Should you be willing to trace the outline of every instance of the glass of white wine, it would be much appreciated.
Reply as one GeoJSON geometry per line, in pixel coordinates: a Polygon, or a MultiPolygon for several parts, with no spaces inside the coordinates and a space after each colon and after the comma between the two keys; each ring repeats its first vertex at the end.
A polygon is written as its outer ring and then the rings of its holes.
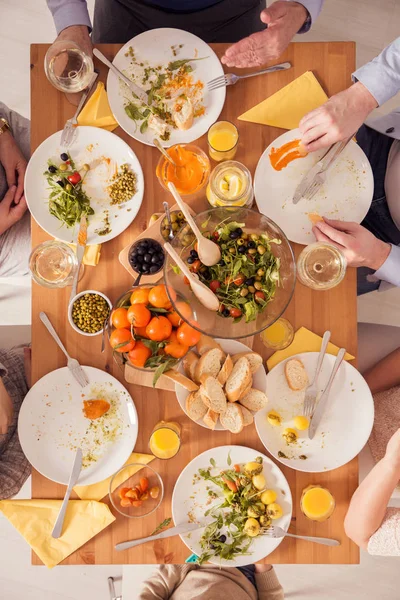
{"type": "Polygon", "coordinates": [[[60,40],[53,43],[46,54],[44,64],[46,76],[53,86],[59,90],[68,93],[76,93],[84,90],[90,83],[94,70],[93,62],[91,57],[81,50],[75,42],[64,40],[60,40]]]}
{"type": "Polygon", "coordinates": [[[298,279],[302,284],[315,290],[328,290],[338,285],[344,278],[346,271],[347,262],[345,257],[342,252],[333,245],[325,242],[315,242],[305,247],[299,256],[297,263],[297,275],[298,279]]]}
{"type": "MultiPolygon", "coordinates": [[[[78,265],[78,261],[75,252],[66,244],[57,240],[53,240],[44,242],[32,250],[29,261],[29,266],[32,277],[36,283],[42,286],[50,288],[58,288],[65,287],[72,284],[78,265]]],[[[80,274],[82,276],[83,270],[80,274]]]]}

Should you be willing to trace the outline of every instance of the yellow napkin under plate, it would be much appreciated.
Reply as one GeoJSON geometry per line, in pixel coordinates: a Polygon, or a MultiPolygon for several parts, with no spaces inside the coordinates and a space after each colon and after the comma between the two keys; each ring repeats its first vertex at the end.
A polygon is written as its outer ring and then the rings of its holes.
{"type": "Polygon", "coordinates": [[[46,566],[51,569],[58,564],[113,522],[115,518],[106,504],[92,501],[69,500],[63,528],[63,532],[60,538],[54,539],[51,534],[63,500],[46,500],[36,499],[34,500],[6,500],[0,501],[0,510],[23,537],[46,566]]]}
{"type": "Polygon", "coordinates": [[[253,122],[290,130],[298,127],[300,120],[309,112],[317,108],[327,101],[328,98],[321,86],[311,71],[307,71],[302,75],[259,104],[238,117],[239,120],[253,122]]]}
{"type": "MultiPolygon", "coordinates": [[[[319,352],[321,348],[322,337],[316,334],[304,327],[302,327],[295,333],[293,341],[288,347],[283,350],[275,352],[267,361],[267,366],[269,371],[280,362],[290,357],[303,352],[319,352]]],[[[339,347],[329,342],[327,349],[327,354],[338,355],[339,347]]],[[[346,353],[344,358],[347,360],[353,360],[355,357],[348,353],[346,353]]]]}
{"type": "MultiPolygon", "coordinates": [[[[83,500],[100,500],[108,494],[111,477],[98,483],[87,486],[77,486],[73,488],[79,497],[83,500]]],[[[128,460],[126,461],[125,465],[133,463],[142,463],[144,466],[152,461],[155,457],[152,455],[136,453],[132,453],[128,460]]],[[[114,480],[113,491],[123,482],[140,470],[140,467],[133,467],[128,470],[126,470],[114,480]]]]}
{"type": "Polygon", "coordinates": [[[105,88],[103,82],[98,82],[96,89],[82,110],[78,118],[78,125],[94,126],[102,128],[112,132],[118,125],[112,113],[105,88]]]}
{"type": "MultiPolygon", "coordinates": [[[[91,266],[96,266],[100,260],[101,250],[101,244],[95,244],[91,245],[86,245],[84,255],[82,261],[84,265],[91,266]]],[[[72,244],[68,244],[75,253],[76,251],[76,245],[72,244]]]]}

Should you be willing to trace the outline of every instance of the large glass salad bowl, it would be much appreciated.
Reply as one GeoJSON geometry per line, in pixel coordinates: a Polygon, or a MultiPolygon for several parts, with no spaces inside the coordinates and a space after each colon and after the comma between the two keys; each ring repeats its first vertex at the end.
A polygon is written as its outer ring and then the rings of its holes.
{"type": "MultiPolygon", "coordinates": [[[[172,289],[189,304],[196,315],[197,324],[192,325],[201,332],[214,337],[229,339],[238,339],[257,334],[272,324],[282,315],[292,298],[296,280],[294,255],[288,239],[278,225],[262,214],[246,208],[226,207],[210,209],[197,215],[194,220],[202,233],[220,245],[222,256],[220,263],[210,268],[205,267],[198,258],[196,247],[196,240],[187,224],[170,243],[193,272],[216,293],[221,303],[219,312],[211,311],[204,307],[192,292],[189,283],[168,254],[164,266],[164,280],[167,286],[167,290],[172,289]]],[[[170,299],[173,306],[183,319],[188,320],[175,304],[173,294],[170,299]]]]}

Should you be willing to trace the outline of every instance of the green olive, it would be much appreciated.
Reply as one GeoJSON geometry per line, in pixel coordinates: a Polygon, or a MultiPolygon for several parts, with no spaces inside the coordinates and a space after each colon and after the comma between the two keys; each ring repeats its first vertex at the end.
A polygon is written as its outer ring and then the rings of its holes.
{"type": "Polygon", "coordinates": [[[84,165],[83,163],[82,169],[86,171],[89,171],[90,169],[90,168],[89,164],[85,163],[84,165]]]}
{"type": "Polygon", "coordinates": [[[256,291],[254,286],[248,286],[248,291],[252,293],[256,293],[254,292],[256,291]]]}
{"type": "Polygon", "coordinates": [[[261,255],[262,255],[266,252],[266,248],[264,246],[260,245],[258,245],[257,248],[258,253],[261,255]]]}
{"type": "Polygon", "coordinates": [[[247,288],[242,288],[240,292],[240,296],[242,297],[246,297],[248,295],[249,291],[249,289],[247,288]]]}
{"type": "Polygon", "coordinates": [[[59,167],[59,170],[62,171],[66,171],[68,169],[68,165],[64,164],[66,163],[61,163],[59,167]]]}
{"type": "Polygon", "coordinates": [[[260,290],[262,289],[262,285],[261,282],[257,281],[255,281],[254,286],[254,287],[256,290],[260,290]]]}
{"type": "Polygon", "coordinates": [[[259,237],[258,239],[258,235],[253,233],[253,234],[250,235],[251,240],[255,242],[258,241],[259,237]]]}
{"type": "Polygon", "coordinates": [[[67,192],[71,192],[72,190],[72,185],[68,183],[65,187],[65,189],[67,192]]]}
{"type": "Polygon", "coordinates": [[[257,275],[262,277],[265,273],[265,269],[261,268],[259,268],[257,272],[257,275]]]}
{"type": "Polygon", "coordinates": [[[253,248],[250,248],[248,251],[249,254],[253,255],[257,253],[257,250],[253,248]]]}

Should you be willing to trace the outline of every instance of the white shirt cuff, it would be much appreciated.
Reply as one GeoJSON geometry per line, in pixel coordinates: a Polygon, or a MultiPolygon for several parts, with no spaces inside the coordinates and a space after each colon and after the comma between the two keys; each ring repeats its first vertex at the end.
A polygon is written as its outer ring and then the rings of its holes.
{"type": "Polygon", "coordinates": [[[388,257],[381,267],[375,272],[375,276],[379,279],[390,283],[400,288],[400,246],[391,245],[391,250],[388,257]]]}

